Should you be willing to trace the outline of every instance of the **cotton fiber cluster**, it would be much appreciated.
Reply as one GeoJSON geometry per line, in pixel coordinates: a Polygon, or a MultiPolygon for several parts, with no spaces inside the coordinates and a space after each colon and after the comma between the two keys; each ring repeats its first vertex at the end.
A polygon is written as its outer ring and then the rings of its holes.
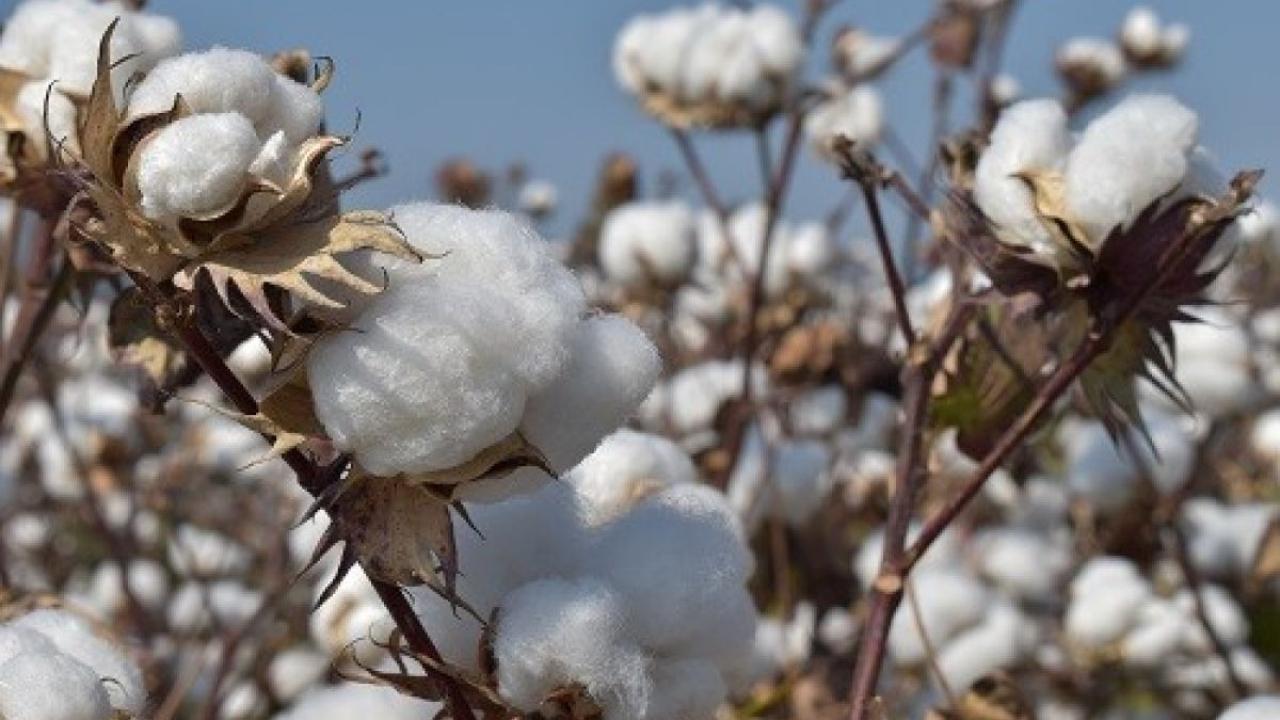
{"type": "Polygon", "coordinates": [[[1194,460],[1195,427],[1189,418],[1172,415],[1155,408],[1145,407],[1143,411],[1154,453],[1140,433],[1131,432],[1132,445],[1140,454],[1141,465],[1135,462],[1124,445],[1117,445],[1100,422],[1073,419],[1062,426],[1059,435],[1066,461],[1066,482],[1074,495],[1088,501],[1093,509],[1103,513],[1119,510],[1137,495],[1140,479],[1150,480],[1161,495],[1168,495],[1178,490],[1188,479],[1194,460]],[[1144,470],[1151,474],[1144,478],[1144,470]]]}
{"type": "Polygon", "coordinates": [[[754,424],[747,432],[744,444],[729,481],[727,492],[731,504],[743,519],[745,526],[754,529],[766,517],[782,520],[794,526],[802,526],[819,510],[834,485],[829,469],[833,455],[826,443],[815,439],[766,441],[766,430],[754,424]]]}
{"type": "Polygon", "coordinates": [[[652,112],[677,124],[742,124],[739,120],[766,114],[780,107],[804,57],[800,34],[793,20],[776,6],[760,4],[747,8],[707,4],[694,8],[677,8],[658,15],[641,15],[627,22],[614,43],[613,62],[615,76],[625,90],[641,99],[652,112]]]}
{"type": "Polygon", "coordinates": [[[805,119],[805,132],[817,151],[824,156],[833,157],[838,142],[842,137],[853,142],[861,149],[866,149],[879,140],[884,124],[884,111],[879,92],[870,85],[859,85],[849,89],[838,87],[833,89],[826,99],[811,110],[805,119]]]}
{"type": "Polygon", "coordinates": [[[319,418],[338,447],[351,452],[362,467],[382,476],[440,470],[458,466],[517,431],[544,454],[553,469],[561,472],[575,465],[607,434],[623,423],[650,390],[660,367],[656,351],[638,328],[618,316],[586,316],[585,298],[575,276],[556,260],[548,244],[515,216],[445,205],[421,204],[397,207],[392,212],[411,244],[428,258],[422,265],[392,260],[385,265],[387,290],[364,304],[348,330],[319,339],[308,357],[308,372],[319,418]]]}
{"type": "MultiPolygon", "coordinates": [[[[459,533],[459,553],[462,566],[483,569],[459,577],[459,594],[484,617],[497,609],[497,630],[494,642],[499,692],[519,708],[530,712],[558,687],[582,687],[609,719],[709,717],[745,673],[755,627],[755,611],[744,585],[753,565],[736,518],[718,491],[689,481],[692,469],[669,443],[627,432],[610,439],[562,483],[473,509],[472,518],[481,534],[459,533]],[[602,487],[611,472],[620,488],[602,487]]],[[[419,593],[418,604],[446,659],[476,668],[480,624],[467,614],[454,615],[448,604],[433,595],[419,593]]]]}
{"type": "Polygon", "coordinates": [[[599,262],[607,277],[615,282],[628,286],[663,285],[677,284],[688,275],[696,258],[696,228],[692,211],[683,202],[635,202],[623,205],[611,211],[604,221],[599,240],[599,262]]]}
{"type": "Polygon", "coordinates": [[[273,717],[277,720],[347,720],[355,718],[365,718],[383,720],[418,720],[436,715],[440,709],[439,704],[422,700],[400,693],[392,688],[352,683],[327,687],[317,687],[307,691],[289,708],[273,717]]]}
{"type": "Polygon", "coordinates": [[[1088,96],[1103,92],[1115,86],[1125,75],[1127,68],[1122,50],[1116,43],[1106,39],[1091,37],[1076,37],[1068,40],[1059,47],[1054,59],[1059,71],[1076,92],[1088,96]]]}
{"type": "Polygon", "coordinates": [[[293,172],[299,146],[318,132],[324,112],[317,92],[275,71],[265,59],[249,51],[216,48],[203,52],[186,54],[160,62],[138,85],[129,99],[128,116],[134,118],[169,110],[179,94],[193,113],[160,129],[141,151],[137,179],[144,213],[151,218],[171,223],[180,217],[203,218],[223,213],[238,200],[251,176],[283,186],[293,172]]]}
{"type": "Polygon", "coordinates": [[[1155,11],[1149,7],[1141,6],[1132,9],[1125,18],[1120,31],[1121,44],[1126,54],[1137,62],[1165,64],[1177,59],[1185,50],[1190,38],[1190,30],[1187,25],[1179,23],[1164,25],[1155,11]]]}
{"type": "Polygon", "coordinates": [[[140,670],[121,650],[96,634],[87,622],[78,616],[64,610],[40,609],[0,626],[0,715],[8,720],[107,720],[115,710],[129,717],[140,716],[146,703],[146,693],[140,670]]]}
{"type": "Polygon", "coordinates": [[[1090,123],[1076,142],[1068,131],[1065,112],[1054,100],[1028,100],[1005,109],[993,131],[990,145],[983,153],[975,173],[974,197],[1003,240],[1046,252],[1049,233],[1035,212],[1032,196],[1020,174],[1058,176],[1063,180],[1063,213],[1088,234],[1083,240],[1097,249],[1114,227],[1125,227],[1152,202],[1178,187],[1187,175],[1198,123],[1194,113],[1166,95],[1132,95],[1090,123]]]}
{"type": "Polygon", "coordinates": [[[891,61],[898,56],[902,48],[902,39],[895,37],[873,35],[862,28],[848,28],[839,33],[833,45],[833,58],[843,74],[852,80],[857,81],[872,79],[886,69],[891,61]]]}
{"type": "Polygon", "coordinates": [[[113,68],[113,79],[118,87],[134,73],[147,71],[163,58],[175,54],[181,47],[181,36],[177,23],[166,17],[131,11],[124,2],[97,3],[86,0],[28,0],[18,5],[5,24],[0,39],[0,67],[18,72],[35,82],[56,82],[59,91],[78,97],[88,97],[95,78],[99,43],[108,26],[116,19],[120,21],[113,35],[110,50],[111,59],[120,63],[113,68]]]}
{"type": "Polygon", "coordinates": [[[815,281],[830,269],[838,254],[837,246],[822,223],[794,224],[776,220],[769,229],[767,210],[762,203],[750,203],[735,210],[731,215],[726,228],[709,210],[699,219],[698,236],[698,263],[694,277],[705,287],[741,287],[754,277],[761,263],[767,229],[771,236],[768,259],[765,269],[764,289],[768,295],[775,296],[787,289],[794,280],[815,281]]]}

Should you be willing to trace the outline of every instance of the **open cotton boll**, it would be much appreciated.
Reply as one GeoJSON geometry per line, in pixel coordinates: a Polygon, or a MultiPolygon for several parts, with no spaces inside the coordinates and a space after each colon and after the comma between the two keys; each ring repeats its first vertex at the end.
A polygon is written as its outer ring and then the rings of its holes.
{"type": "Polygon", "coordinates": [[[1071,137],[1068,131],[1066,114],[1060,103],[1050,98],[1019,102],[1005,109],[1001,114],[991,134],[990,143],[981,156],[975,170],[974,199],[1004,241],[1035,248],[1045,248],[1049,240],[1049,234],[1035,212],[1031,193],[1024,182],[1015,175],[1019,173],[1056,170],[1061,166],[1071,148],[1071,137]]]}
{"type": "Polygon", "coordinates": [[[1131,95],[1089,124],[1067,160],[1064,172],[1066,207],[1070,215],[1084,227],[1093,243],[1100,243],[1114,227],[1126,227],[1148,205],[1177,186],[1187,172],[1189,154],[1195,146],[1198,123],[1196,114],[1171,97],[1162,95],[1131,95]]]}
{"type": "Polygon", "coordinates": [[[895,616],[890,629],[888,646],[895,665],[904,666],[919,664],[927,658],[926,636],[933,647],[941,647],[948,639],[980,620],[988,609],[988,592],[982,584],[962,570],[930,569],[913,573],[910,581],[920,608],[920,624],[916,623],[915,613],[905,607],[895,616]]]}
{"type": "Polygon", "coordinates": [[[498,690],[506,700],[525,712],[535,711],[552,691],[562,686],[579,685],[603,708],[605,718],[622,720],[642,717],[652,692],[648,671],[649,659],[641,649],[625,640],[625,611],[619,595],[604,583],[588,578],[575,581],[556,579],[537,580],[516,590],[505,600],[493,646],[497,667],[498,690]]]}
{"type": "Polygon", "coordinates": [[[136,715],[140,714],[146,702],[146,692],[140,669],[124,652],[96,634],[86,621],[71,613],[62,610],[40,609],[26,614],[13,621],[13,625],[44,634],[64,654],[89,667],[96,677],[109,681],[104,683],[111,707],[136,715]]]}
{"type": "Polygon", "coordinates": [[[661,436],[622,429],[606,437],[599,446],[568,474],[567,479],[575,489],[587,525],[598,525],[619,515],[650,494],[671,485],[697,482],[697,471],[687,454],[672,441],[661,436]]]}
{"type": "Polygon", "coordinates": [[[128,111],[130,118],[164,112],[170,109],[179,94],[194,114],[238,113],[257,127],[271,115],[277,74],[263,58],[249,51],[217,47],[203,52],[188,53],[160,62],[134,89],[129,100],[128,111]]]}
{"type": "Polygon", "coordinates": [[[604,220],[599,240],[599,259],[601,267],[611,280],[627,285],[644,285],[654,281],[665,284],[675,284],[686,277],[695,259],[695,228],[693,214],[685,204],[678,202],[633,202],[614,208],[604,220]]]}
{"type": "Polygon", "coordinates": [[[1258,389],[1250,371],[1253,359],[1249,338],[1239,321],[1217,308],[1204,308],[1196,311],[1202,322],[1174,324],[1176,354],[1175,377],[1190,396],[1194,410],[1211,416],[1219,416],[1249,407],[1256,401],[1258,389]]]}
{"type": "Polygon", "coordinates": [[[830,384],[804,391],[792,399],[787,408],[792,431],[799,435],[813,434],[818,435],[834,432],[844,422],[847,411],[847,396],[843,387],[837,384],[830,384]]]}
{"type": "Polygon", "coordinates": [[[1263,201],[1258,203],[1251,209],[1238,217],[1234,225],[1239,232],[1242,242],[1255,245],[1261,245],[1271,249],[1280,249],[1277,245],[1277,230],[1280,226],[1280,212],[1272,201],[1263,201]]]}
{"type": "Polygon", "coordinates": [[[1242,700],[1232,705],[1218,716],[1217,720],[1270,720],[1280,716],[1280,695],[1261,695],[1242,700]]]}
{"type": "MultiPolygon", "coordinates": [[[[853,561],[853,570],[864,589],[871,587],[879,573],[884,544],[884,527],[875,530],[864,539],[853,561]]],[[[918,572],[924,572],[928,569],[947,569],[959,566],[962,562],[957,539],[951,530],[942,533],[919,560],[916,565],[918,572]]],[[[914,522],[910,525],[906,542],[910,544],[920,532],[919,522],[914,522]]]]}
{"type": "Polygon", "coordinates": [[[1158,53],[1161,47],[1162,39],[1160,21],[1154,10],[1145,6],[1140,6],[1132,9],[1126,16],[1121,27],[1121,40],[1127,50],[1138,55],[1148,55],[1158,53]]]}
{"type": "Polygon", "coordinates": [[[1280,507],[1273,503],[1251,503],[1224,505],[1211,498],[1192,498],[1183,505],[1180,522],[1188,534],[1190,556],[1197,569],[1211,577],[1227,579],[1243,576],[1252,565],[1269,523],[1280,513],[1280,507]]]}
{"type": "Polygon", "coordinates": [[[977,680],[998,670],[1011,668],[1033,648],[1037,635],[1035,627],[1024,614],[1008,602],[998,602],[988,609],[981,622],[951,638],[939,651],[937,660],[939,672],[947,681],[947,686],[957,691],[970,687],[977,680]]]}
{"type": "Polygon", "coordinates": [[[1108,39],[1093,37],[1075,37],[1069,39],[1060,46],[1055,55],[1055,62],[1058,68],[1066,71],[1068,77],[1080,72],[1090,79],[1086,84],[1091,89],[1110,89],[1125,76],[1127,68],[1121,49],[1117,44],[1108,39]]]}
{"type": "Polygon", "coordinates": [[[380,720],[419,720],[425,717],[431,717],[440,711],[439,704],[403,694],[392,688],[358,683],[345,683],[340,685],[328,687],[317,687],[307,691],[289,708],[273,717],[277,720],[348,720],[352,718],[376,718],[380,720]]]}
{"type": "Polygon", "coordinates": [[[833,51],[836,62],[846,76],[859,81],[872,78],[884,70],[892,59],[897,56],[902,46],[902,39],[897,37],[872,35],[864,30],[856,28],[849,28],[840,32],[835,39],[833,51]]]}
{"type": "Polygon", "coordinates": [[[1181,650],[1187,635],[1188,627],[1196,621],[1174,603],[1162,598],[1150,598],[1139,607],[1134,629],[1126,634],[1119,649],[1125,662],[1136,667],[1157,667],[1168,660],[1170,655],[1181,650]]]}
{"type": "Polygon", "coordinates": [[[824,502],[832,484],[832,478],[828,470],[831,459],[831,452],[825,443],[814,440],[782,443],[773,451],[772,472],[769,481],[769,514],[784,520],[795,527],[808,521],[824,502]]]}
{"type": "Polygon", "coordinates": [[[734,515],[718,491],[693,484],[674,486],[646,500],[630,512],[604,527],[584,560],[586,571],[615,587],[627,609],[630,630],[643,645],[655,652],[727,659],[746,651],[755,621],[755,609],[744,585],[754,566],[734,515]]]}
{"type": "Polygon", "coordinates": [[[684,658],[655,663],[652,672],[653,692],[644,717],[648,720],[679,720],[685,718],[709,718],[714,716],[717,709],[728,693],[724,677],[713,662],[700,658],[684,658]]]}
{"type": "Polygon", "coordinates": [[[87,2],[67,2],[63,0],[28,0],[17,5],[13,13],[5,20],[0,38],[0,66],[21,72],[31,77],[45,77],[49,73],[51,54],[51,42],[57,27],[73,21],[78,11],[91,4],[87,2]]]}
{"type": "Polygon", "coordinates": [[[107,720],[112,717],[112,706],[108,698],[106,687],[94,670],[66,654],[29,651],[17,655],[0,665],[0,716],[8,720],[107,720]]]}
{"type": "Polygon", "coordinates": [[[786,267],[792,273],[802,278],[815,279],[831,270],[831,265],[837,261],[838,249],[831,234],[823,223],[805,223],[795,228],[786,236],[785,252],[786,267]]]}
{"type": "Polygon", "coordinates": [[[286,702],[302,694],[309,688],[319,683],[331,668],[330,658],[323,654],[300,646],[282,651],[273,656],[267,669],[267,684],[273,698],[286,702]]]}
{"type": "Polygon", "coordinates": [[[982,531],[975,541],[975,552],[981,572],[998,586],[1019,597],[1037,600],[1050,599],[1055,594],[1060,580],[1070,567],[1072,560],[1069,546],[1053,539],[1044,532],[1028,528],[1000,527],[982,531]]]}
{"type": "Polygon", "coordinates": [[[1130,561],[1112,557],[1098,557],[1090,560],[1079,570],[1070,587],[1070,600],[1064,622],[1066,637],[1077,646],[1088,649],[1096,649],[1116,641],[1132,628],[1138,619],[1141,608],[1151,596],[1150,586],[1130,561]]]}
{"type": "Polygon", "coordinates": [[[808,660],[812,653],[815,630],[816,610],[812,603],[805,601],[798,604],[789,619],[774,617],[762,618],[757,625],[749,663],[750,667],[740,671],[747,679],[756,680],[767,676],[786,668],[800,666],[808,660]]]}
{"type": "Polygon", "coordinates": [[[78,112],[72,100],[64,94],[60,85],[55,82],[38,81],[24,84],[16,97],[16,110],[20,115],[29,138],[43,148],[48,141],[55,148],[74,154],[79,152],[78,112]]]}
{"type": "Polygon", "coordinates": [[[439,470],[463,463],[519,428],[528,398],[545,389],[568,364],[586,298],[573,275],[556,260],[546,242],[514,216],[494,211],[477,211],[449,205],[419,204],[392,209],[398,223],[413,247],[434,258],[418,266],[403,262],[387,262],[388,288],[365,305],[348,332],[332,334],[317,341],[307,361],[318,417],[337,447],[351,452],[361,465],[379,476],[439,470]]]}
{"type": "MultiPolygon", "coordinates": [[[[743,365],[741,359],[729,360],[712,360],[685,368],[672,376],[668,382],[667,394],[674,401],[668,404],[671,423],[681,435],[710,428],[724,402],[740,394],[742,387],[743,365]]],[[[752,368],[752,385],[759,392],[766,380],[766,375],[763,367],[757,365],[752,368]]]]}
{"type": "MultiPolygon", "coordinates": [[[[1247,641],[1249,633],[1249,622],[1241,608],[1232,595],[1220,585],[1204,584],[1199,587],[1199,594],[1210,624],[1218,638],[1229,647],[1239,645],[1247,641]]],[[[1188,625],[1189,641],[1194,649],[1205,653],[1213,651],[1213,644],[1202,626],[1198,622],[1188,625]]],[[[1174,602],[1188,618],[1197,618],[1196,599],[1190,588],[1179,591],[1174,598],[1174,602]]]]}
{"type": "Polygon", "coordinates": [[[839,138],[846,138],[864,149],[878,141],[883,128],[884,118],[883,104],[878,91],[870,85],[858,85],[850,89],[838,89],[829,97],[817,106],[806,116],[804,128],[807,136],[821,155],[834,155],[839,138]]]}
{"type": "Polygon", "coordinates": [[[181,217],[209,217],[227,209],[237,201],[245,186],[250,167],[263,147],[252,125],[244,116],[233,113],[190,115],[160,129],[141,152],[137,177],[144,215],[153,219],[172,222],[181,217]]]}
{"type": "Polygon", "coordinates": [[[787,76],[794,72],[803,58],[803,45],[795,24],[790,15],[776,6],[765,4],[755,4],[746,14],[747,31],[754,47],[761,58],[767,70],[776,75],[787,76]]]}
{"type": "Polygon", "coordinates": [[[529,398],[520,427],[523,436],[543,453],[554,471],[563,472],[577,464],[609,433],[615,430],[629,418],[652,389],[661,368],[661,361],[654,346],[637,326],[620,314],[588,318],[580,323],[571,341],[570,360],[559,376],[548,386],[529,398]]]}

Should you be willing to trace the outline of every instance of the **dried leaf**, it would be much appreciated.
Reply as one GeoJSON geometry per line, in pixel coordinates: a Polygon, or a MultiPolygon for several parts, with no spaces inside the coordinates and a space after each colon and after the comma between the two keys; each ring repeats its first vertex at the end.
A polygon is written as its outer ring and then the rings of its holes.
{"type": "Polygon", "coordinates": [[[407,477],[407,481],[415,485],[453,486],[482,479],[499,478],[522,467],[533,467],[554,475],[542,453],[517,431],[497,443],[481,451],[469,461],[448,469],[414,474],[407,477]]]}
{"type": "Polygon", "coordinates": [[[403,478],[384,478],[371,476],[357,466],[352,467],[349,488],[334,502],[332,515],[342,528],[342,535],[358,557],[366,572],[375,578],[398,585],[416,585],[443,577],[445,588],[451,591],[456,578],[457,564],[452,524],[448,502],[426,489],[405,482],[403,478]]]}
{"type": "Polygon", "coordinates": [[[156,324],[153,310],[141,296],[141,292],[136,288],[127,288],[113,301],[108,318],[108,344],[122,363],[140,368],[159,390],[171,390],[173,382],[188,364],[186,353],[178,342],[156,324]]]}
{"type": "Polygon", "coordinates": [[[1269,524],[1255,552],[1249,576],[1250,583],[1255,587],[1261,588],[1280,577],[1280,518],[1273,518],[1269,524]]]}

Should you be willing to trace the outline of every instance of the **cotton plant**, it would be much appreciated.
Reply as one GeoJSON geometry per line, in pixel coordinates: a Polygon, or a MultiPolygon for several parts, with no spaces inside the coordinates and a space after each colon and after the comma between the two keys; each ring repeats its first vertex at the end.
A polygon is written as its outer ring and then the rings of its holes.
{"type": "Polygon", "coordinates": [[[798,26],[783,10],[771,5],[759,5],[747,9],[710,3],[692,8],[675,8],[659,14],[638,16],[627,23],[616,37],[613,53],[613,70],[619,85],[638,100],[647,113],[672,126],[727,128],[751,126],[777,112],[787,101],[804,57],[798,26]]]}

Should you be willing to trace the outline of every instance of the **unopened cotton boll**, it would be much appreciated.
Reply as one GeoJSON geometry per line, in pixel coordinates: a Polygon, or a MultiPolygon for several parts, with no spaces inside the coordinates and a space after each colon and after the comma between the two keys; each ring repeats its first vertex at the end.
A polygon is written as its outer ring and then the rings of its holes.
{"type": "Polygon", "coordinates": [[[817,106],[806,116],[804,130],[818,151],[824,155],[834,158],[840,139],[846,139],[854,143],[861,149],[865,149],[877,142],[883,129],[884,119],[883,104],[878,91],[870,85],[858,85],[850,89],[838,89],[829,97],[817,106]]]}
{"type": "Polygon", "coordinates": [[[152,219],[172,221],[179,217],[198,218],[217,215],[235,203],[244,187],[250,168],[261,148],[261,142],[248,119],[237,113],[190,115],[178,120],[160,130],[142,150],[138,172],[138,186],[142,196],[143,213],[152,219]]]}
{"type": "Polygon", "coordinates": [[[108,720],[112,715],[112,708],[104,685],[93,669],[69,656],[56,651],[51,653],[41,652],[27,652],[19,654],[0,664],[0,716],[10,720],[108,720]]]}
{"type": "Polygon", "coordinates": [[[1064,173],[1067,210],[1086,230],[1094,243],[1099,243],[1113,228],[1126,226],[1151,203],[1177,186],[1187,173],[1189,154],[1195,146],[1198,123],[1196,114],[1171,97],[1162,95],[1131,95],[1089,124],[1067,160],[1064,173]]]}
{"type": "Polygon", "coordinates": [[[662,284],[675,284],[686,277],[696,257],[694,217],[688,207],[681,202],[633,202],[614,209],[607,215],[601,230],[599,245],[599,258],[602,269],[611,280],[627,285],[644,285],[655,281],[662,284]]]}
{"type": "Polygon", "coordinates": [[[275,716],[275,720],[348,720],[352,718],[377,718],[381,720],[418,720],[436,715],[440,709],[440,704],[419,699],[399,692],[393,688],[357,683],[346,683],[336,686],[314,688],[306,692],[289,708],[275,716]]]}
{"type": "Polygon", "coordinates": [[[338,447],[351,452],[361,465],[379,476],[438,470],[459,465],[518,429],[529,397],[547,388],[568,365],[586,300],[574,276],[556,260],[547,244],[533,230],[509,214],[444,205],[418,204],[392,210],[411,245],[433,259],[418,265],[398,261],[387,263],[388,288],[366,304],[353,322],[353,332],[335,333],[317,341],[307,361],[319,419],[338,447]]]}
{"type": "Polygon", "coordinates": [[[580,323],[570,341],[570,360],[560,375],[541,391],[529,398],[520,427],[524,437],[543,453],[553,470],[563,472],[574,466],[594,448],[604,436],[616,429],[628,419],[652,389],[661,368],[661,362],[656,349],[640,329],[620,314],[588,318],[580,323]]]}
{"type": "Polygon", "coordinates": [[[1044,247],[1050,238],[1047,231],[1035,213],[1031,194],[1025,183],[1017,177],[1018,173],[1058,170],[1071,148],[1071,137],[1068,131],[1066,112],[1055,99],[1025,100],[1006,108],[1000,115],[991,135],[991,142],[980,158],[975,171],[974,198],[983,212],[994,224],[1001,238],[1007,242],[1039,249],[1044,247]]]}
{"type": "Polygon", "coordinates": [[[920,609],[920,623],[916,623],[916,614],[906,604],[894,618],[889,635],[889,650],[895,663],[901,667],[922,663],[927,657],[926,638],[936,648],[961,631],[977,622],[988,609],[988,592],[982,584],[964,571],[931,569],[926,571],[920,570],[912,574],[910,581],[920,609]]]}
{"type": "Polygon", "coordinates": [[[599,446],[568,474],[567,479],[574,486],[586,520],[591,525],[597,525],[619,515],[650,494],[672,485],[697,482],[697,471],[688,455],[672,441],[660,436],[623,429],[606,437],[599,446]]]}

